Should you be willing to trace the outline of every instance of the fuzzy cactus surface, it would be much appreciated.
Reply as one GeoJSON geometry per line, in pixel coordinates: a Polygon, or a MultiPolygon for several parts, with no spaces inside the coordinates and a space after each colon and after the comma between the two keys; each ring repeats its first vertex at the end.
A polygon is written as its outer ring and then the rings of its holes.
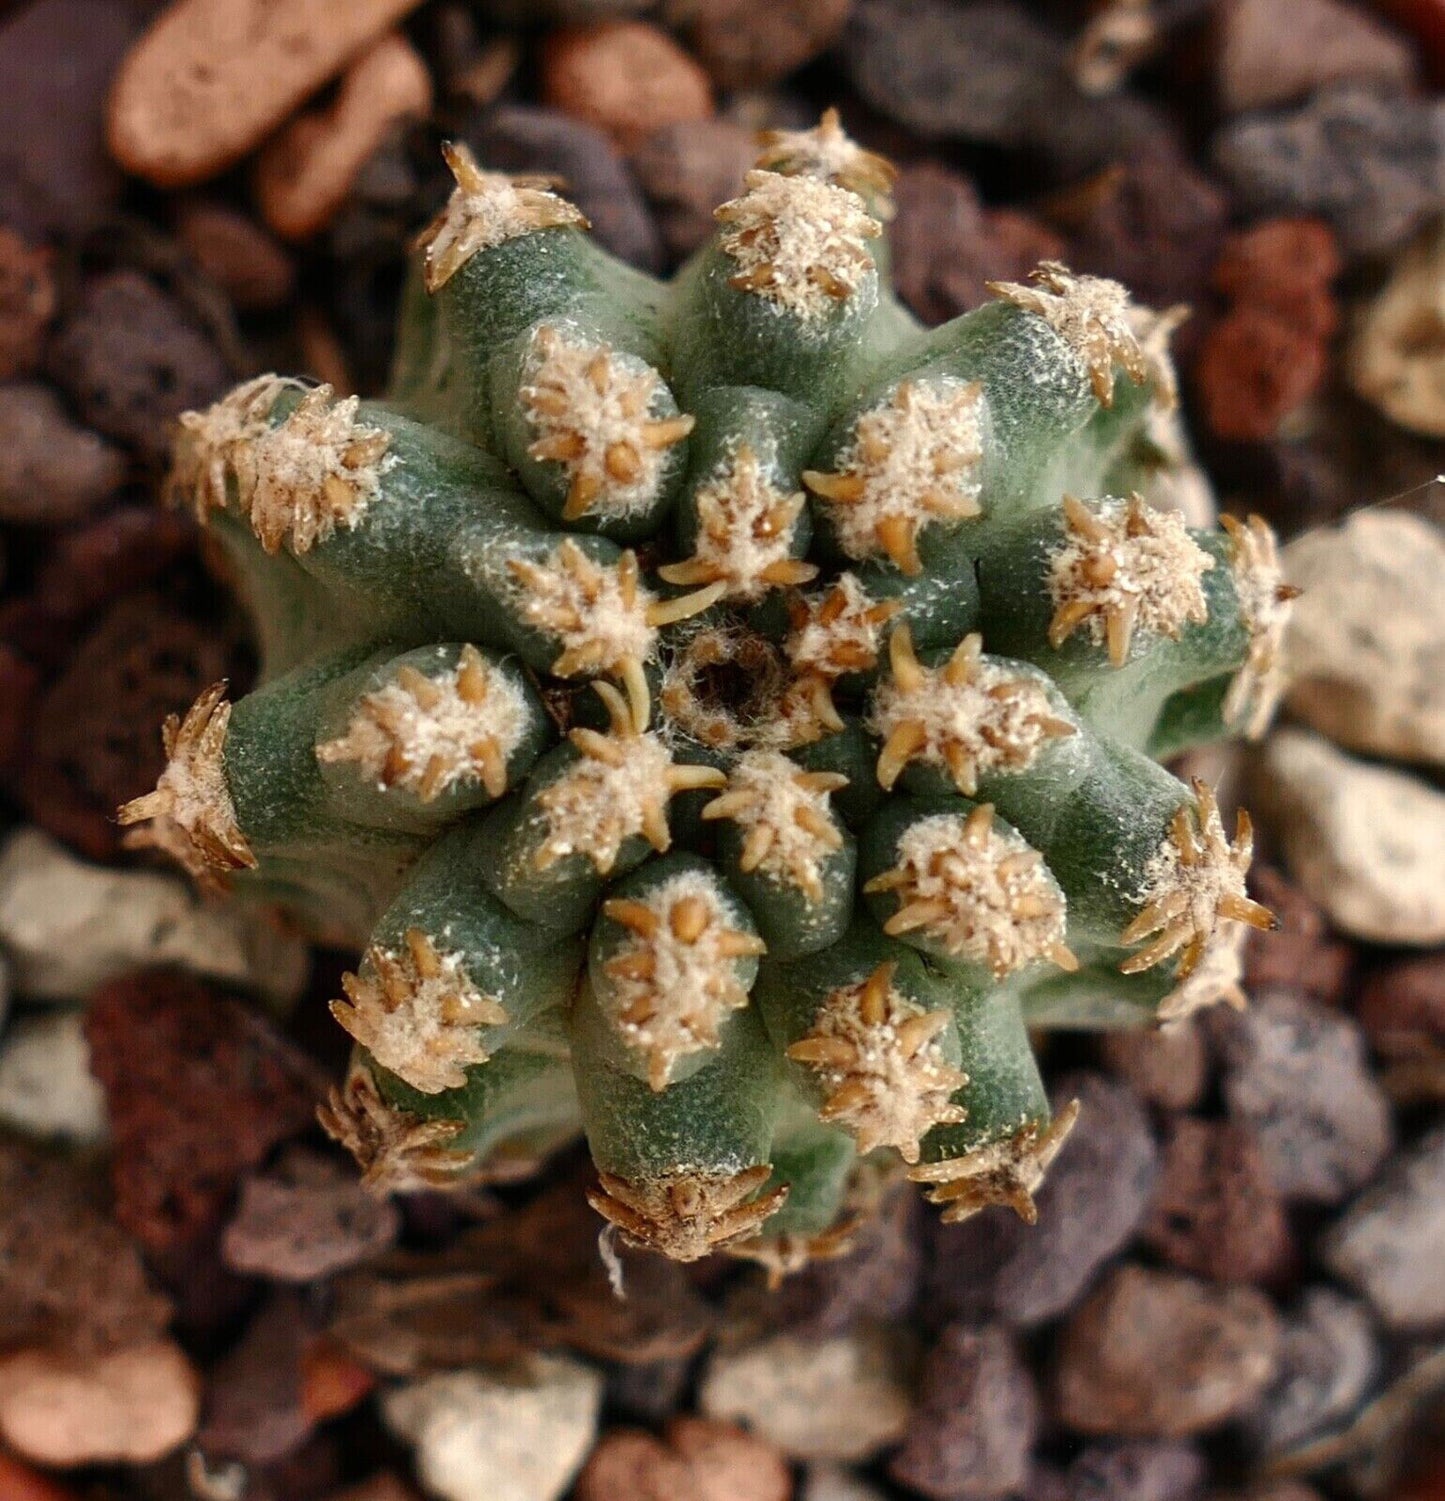
{"type": "Polygon", "coordinates": [[[589,239],[586,219],[547,182],[496,175],[448,147],[456,191],[415,250],[390,394],[378,403],[269,375],[182,419],[170,489],[205,525],[257,624],[260,685],[233,704],[220,683],[164,730],[170,761],[155,790],[121,810],[134,842],[160,847],[199,879],[287,908],[319,935],[362,954],[332,1010],[357,1046],[322,1119],[380,1191],[520,1176],[581,1132],[597,1167],[594,1207],[628,1240],[686,1261],[722,1248],[782,1271],[841,1249],[895,1164],[956,1219],[998,1202],[1024,1215],[1076,1112],[1050,1113],[1029,1031],[1154,1024],[1239,995],[1241,937],[1272,920],[1247,894],[1248,818],[1227,830],[1209,788],[1160,765],[1190,745],[1262,728],[1276,699],[1287,593],[1262,521],[1196,529],[1164,502],[1182,461],[1167,340],[1179,314],[1133,307],[1122,287],[1050,264],[944,327],[920,328],[888,287],[889,165],[847,139],[831,112],[816,129],[773,134],[707,246],[666,285],[619,263],[589,239]]]}

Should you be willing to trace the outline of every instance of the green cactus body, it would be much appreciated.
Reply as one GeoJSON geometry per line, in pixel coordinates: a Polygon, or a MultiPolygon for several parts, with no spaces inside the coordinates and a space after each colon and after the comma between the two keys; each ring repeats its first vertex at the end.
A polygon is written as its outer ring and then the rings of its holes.
{"type": "Polygon", "coordinates": [[[282,906],[363,955],[333,1011],[357,1043],[351,1071],[323,1114],[381,1191],[516,1175],[580,1132],[597,1162],[596,1208],[625,1238],[686,1260],[722,1248],[782,1271],[842,1249],[891,1160],[957,1217],[998,1202],[1032,1216],[1032,1195],[1073,1118],[1050,1114],[1026,1027],[1134,1025],[1238,997],[1239,938],[1270,916],[1246,896],[1248,821],[1227,834],[1208,788],[1179,781],[1153,758],[1268,719],[1286,596],[1262,522],[1201,532],[1142,496],[1166,460],[1157,428],[1175,393],[1165,345],[1176,316],[1131,307],[1121,287],[1049,265],[948,326],[918,329],[887,288],[887,165],[849,143],[830,114],[816,130],[773,135],[709,245],[667,286],[614,262],[591,241],[579,213],[544,185],[490,174],[451,148],[457,191],[421,244],[403,306],[393,395],[377,404],[266,376],[183,421],[171,488],[215,534],[235,586],[257,614],[262,685],[232,706],[220,684],[166,729],[167,771],[121,818],[200,878],[282,906]]]}

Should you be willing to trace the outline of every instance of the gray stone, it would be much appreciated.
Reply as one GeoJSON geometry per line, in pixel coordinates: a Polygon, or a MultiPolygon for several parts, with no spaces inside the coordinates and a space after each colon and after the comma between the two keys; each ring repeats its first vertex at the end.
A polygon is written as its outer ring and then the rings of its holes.
{"type": "Polygon", "coordinates": [[[1393,1163],[1381,1182],[1356,1201],[1329,1235],[1323,1256],[1330,1269],[1364,1294],[1389,1326],[1404,1329],[1424,1328],[1445,1321],[1445,1149],[1445,1128],[1437,1128],[1393,1163]]]}
{"type": "Polygon", "coordinates": [[[793,1458],[805,1460],[860,1461],[900,1438],[912,1409],[906,1374],[911,1352],[902,1329],[863,1326],[844,1336],[811,1342],[785,1333],[739,1349],[720,1348],[707,1363],[699,1390],[699,1409],[709,1417],[743,1423],[793,1458]]]}
{"type": "Polygon", "coordinates": [[[1127,1029],[1105,1033],[1099,1040],[1100,1058],[1107,1068],[1127,1081],[1143,1100],[1166,1111],[1190,1110],[1201,1101],[1209,1081],[1209,1056],[1205,1039],[1195,1019],[1184,1018],[1166,1028],[1127,1029]]]}
{"type": "Polygon", "coordinates": [[[1437,211],[1445,184],[1445,106],[1412,95],[1344,82],[1319,91],[1304,106],[1290,112],[1244,115],[1219,130],[1212,147],[1214,163],[1235,189],[1238,208],[1248,217],[1316,213],[1331,223],[1349,255],[1373,254],[1395,247],[1437,211]]]}
{"type": "Polygon", "coordinates": [[[1195,1446],[1179,1441],[1149,1440],[1128,1440],[1088,1445],[1069,1465],[1059,1488],[1059,1501],[1190,1501],[1201,1492],[1208,1471],[1203,1458],[1195,1446]]]}
{"type": "Polygon", "coordinates": [[[1307,1289],[1297,1310],[1285,1318],[1280,1343],[1279,1376],[1247,1418],[1246,1429],[1255,1447],[1267,1456],[1286,1452],[1355,1413],[1379,1370],[1379,1354],[1373,1324],[1364,1306],[1329,1287],[1318,1286],[1307,1289]]]}
{"type": "Polygon", "coordinates": [[[831,1463],[822,1463],[806,1466],[798,1501],[884,1501],[883,1493],[843,1466],[831,1463]]]}
{"type": "Polygon", "coordinates": [[[39,383],[26,382],[0,386],[0,520],[29,525],[56,525],[75,520],[97,507],[117,489],[125,476],[126,464],[120,452],[95,433],[74,423],[50,387],[39,383]]]}
{"type": "MultiPolygon", "coordinates": [[[[1357,392],[1398,425],[1428,438],[1445,438],[1445,339],[1421,336],[1421,330],[1439,330],[1439,289],[1445,276],[1445,232],[1437,225],[1410,246],[1396,264],[1386,285],[1363,308],[1346,363],[1349,377],[1357,392]]],[[[1412,618],[1417,618],[1422,601],[1408,596],[1398,600],[1412,618]]],[[[1443,609],[1436,590],[1424,603],[1435,602],[1437,622],[1443,609]]],[[[1444,752],[1437,738],[1433,751],[1426,750],[1425,757],[1438,759],[1444,752]]],[[[1432,697],[1438,710],[1441,689],[1437,676],[1432,697]]],[[[1435,637],[1437,658],[1443,650],[1438,631],[1435,637]]]]}
{"type": "Polygon", "coordinates": [[[1356,761],[1314,734],[1294,729],[1277,732],[1266,745],[1255,781],[1255,805],[1277,833],[1291,876],[1342,931],[1366,941],[1427,946],[1445,943],[1445,794],[1406,774],[1356,761]]]}
{"type": "Polygon", "coordinates": [[[1146,1111],[1128,1084],[1098,1073],[1077,1073],[1060,1079],[1053,1090],[1055,1107],[1077,1097],[1081,1106],[1078,1121],[1037,1196],[1038,1221],[1030,1227],[1004,1208],[989,1209],[960,1225],[935,1230],[935,1256],[925,1305],[943,1317],[991,1314],[1027,1328],[1054,1318],[1071,1307],[1102,1265],[1125,1245],[1145,1218],[1160,1160],[1146,1111]]]}
{"type": "Polygon", "coordinates": [[[1292,614],[1285,647],[1291,681],[1288,703],[1292,713],[1341,746],[1390,759],[1438,763],[1445,759],[1445,591],[1438,586],[1445,573],[1445,533],[1426,519],[1404,512],[1386,510],[1358,512],[1339,527],[1308,532],[1284,549],[1284,566],[1289,581],[1304,590],[1292,614]]]}
{"type": "Polygon", "coordinates": [[[299,939],[282,933],[265,913],[242,905],[208,902],[180,879],[147,871],[106,869],[79,861],[48,835],[29,828],[15,831],[0,848],[0,944],[11,962],[17,994],[34,1000],[83,1001],[104,981],[135,969],[170,966],[257,991],[277,1001],[294,1001],[305,985],[309,964],[307,949],[299,939]]]}
{"type": "Polygon", "coordinates": [[[1370,1070],[1364,1037],[1359,1027],[1347,1016],[1282,990],[1259,995],[1248,1011],[1211,1018],[1224,1063],[1224,1095],[1231,1116],[1249,1126],[1256,1137],[1273,1185],[1286,1200],[1338,1204],[1372,1177],[1389,1151],[1393,1135],[1389,1103],[1370,1070]]]}
{"type": "Polygon", "coordinates": [[[1013,1333],[1000,1325],[973,1328],[957,1323],[946,1328],[924,1364],[918,1401],[901,1448],[889,1463],[889,1474],[902,1484],[931,1498],[1000,1497],[1016,1491],[1026,1478],[1039,1419],[1039,1404],[1032,1377],[1013,1333]]]}
{"type": "Polygon", "coordinates": [[[1117,1269],[1068,1320],[1058,1344],[1055,1389],[1056,1416],[1065,1426],[1087,1434],[1175,1438],[1212,1430],[1248,1409],[1273,1380],[1278,1368],[1279,1320],[1268,1298],[1251,1287],[1211,1284],[1178,1275],[1127,1264],[1117,1269]]]}
{"type": "Polygon", "coordinates": [[[447,1501],[556,1501],[567,1489],[595,1440],[603,1386],[601,1374],[569,1357],[535,1354],[515,1370],[468,1369],[431,1376],[390,1391],[382,1400],[383,1419],[394,1434],[415,1445],[417,1472],[426,1488],[447,1501]]]}
{"type": "Polygon", "coordinates": [[[90,1145],[103,1141],[108,1133],[105,1094],[90,1071],[89,1047],[84,1034],[84,1011],[69,1009],[48,1014],[25,1016],[14,1022],[0,1043],[0,1121],[30,1136],[59,1138],[72,1143],[90,1145]]]}

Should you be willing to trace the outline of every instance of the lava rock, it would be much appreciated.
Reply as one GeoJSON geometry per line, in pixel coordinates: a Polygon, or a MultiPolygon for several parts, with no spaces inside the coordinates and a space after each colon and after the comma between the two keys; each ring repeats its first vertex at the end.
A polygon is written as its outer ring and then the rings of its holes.
{"type": "Polygon", "coordinates": [[[219,200],[197,198],[183,204],[176,220],[176,235],[201,270],[242,311],[269,311],[281,306],[290,298],[295,282],[295,266],[284,248],[256,221],[219,200]]]}
{"type": "Polygon", "coordinates": [[[240,1273],[290,1282],[310,1282],[361,1263],[389,1248],[400,1232],[400,1213],[395,1204],[364,1191],[354,1172],[328,1157],[298,1148],[288,1152],[272,1171],[245,1180],[237,1210],[223,1235],[222,1252],[226,1264],[240,1273]]]}
{"type": "Polygon", "coordinates": [[[1266,745],[1254,786],[1254,802],[1275,831],[1292,875],[1342,932],[1368,941],[1429,946],[1445,943],[1445,795],[1419,779],[1350,758],[1319,736],[1300,730],[1278,730],[1266,745]]]}
{"type": "Polygon", "coordinates": [[[1116,1442],[1088,1444],[1071,1462],[1059,1482],[1058,1501],[1191,1501],[1202,1492],[1208,1469],[1198,1449],[1184,1442],[1156,1440],[1125,1440],[1116,1442]]]}
{"type": "Polygon", "coordinates": [[[1361,994],[1357,1016],[1375,1051],[1389,1061],[1406,1062],[1445,1059],[1445,956],[1433,954],[1395,961],[1372,973],[1366,981],[1361,994]]]}
{"type": "Polygon", "coordinates": [[[1318,214],[1332,225],[1348,255],[1376,254],[1399,244],[1438,209],[1445,182],[1445,105],[1354,83],[1343,83],[1319,91],[1303,107],[1287,112],[1243,116],[1219,130],[1212,145],[1213,162],[1234,189],[1240,209],[1250,214],[1318,214]]]}
{"type": "Polygon", "coordinates": [[[104,133],[105,100],[113,72],[138,29],[133,8],[106,0],[38,0],[22,7],[6,7],[10,13],[0,28],[0,221],[33,239],[82,234],[105,218],[119,201],[123,179],[106,152],[104,133]]]}
{"type": "Polygon", "coordinates": [[[852,0],[710,0],[699,6],[691,0],[674,0],[672,7],[684,24],[684,34],[691,50],[721,90],[761,89],[776,83],[820,55],[840,38],[852,0]]]}
{"type": "Polygon", "coordinates": [[[1445,1280],[1439,1273],[1445,1262],[1445,1129],[1437,1128],[1395,1160],[1380,1182],[1359,1198],[1330,1233],[1325,1243],[1324,1260],[1332,1272],[1363,1292],[1388,1325],[1401,1329],[1427,1328],[1445,1320],[1445,1280]]]}
{"type": "Polygon", "coordinates": [[[275,1293],[265,1301],[247,1323],[239,1341],[208,1374],[205,1417],[197,1436],[198,1445],[210,1460],[238,1460],[247,1465],[267,1465],[284,1457],[298,1447],[312,1427],[302,1402],[302,1358],[308,1323],[304,1302],[293,1293],[275,1293]]]}
{"type": "Polygon", "coordinates": [[[0,380],[8,381],[32,372],[40,362],[44,336],[56,309],[57,295],[53,272],[53,253],[46,247],[33,247],[13,231],[0,227],[0,380]]]}
{"type": "Polygon", "coordinates": [[[946,1328],[924,1363],[918,1400],[899,1451],[889,1462],[889,1474],[900,1483],[931,1498],[1002,1497],[1016,1491],[1025,1480],[1039,1419],[1039,1404],[1032,1377],[1013,1334],[999,1324],[975,1329],[957,1323],[946,1328]]]}
{"type": "Polygon", "coordinates": [[[1285,1210],[1253,1131],[1243,1123],[1179,1119],[1168,1143],[1155,1196],[1142,1237],[1170,1266],[1217,1281],[1259,1282],[1268,1280],[1290,1261],[1291,1241],[1285,1210]]]}
{"type": "Polygon", "coordinates": [[[1370,1071],[1360,1027],[1344,1016],[1284,990],[1259,995],[1248,1011],[1211,1019],[1224,1070],[1223,1091],[1230,1115],[1253,1131],[1273,1186],[1286,1200],[1330,1204],[1341,1202],[1372,1177],[1391,1148],[1392,1132],[1389,1104],[1370,1071]]]}
{"type": "Polygon", "coordinates": [[[56,332],[47,363],[52,378],[70,395],[86,424],[138,450],[148,460],[160,464],[169,453],[172,423],[183,411],[208,405],[231,385],[231,374],[219,353],[173,300],[137,272],[122,269],[96,278],[85,285],[74,308],[56,332]]]}
{"type": "Polygon", "coordinates": [[[92,999],[86,1027],[94,1071],[105,1089],[116,1147],[111,1168],[117,1220],[151,1250],[164,1251],[182,1246],[215,1229],[241,1175],[258,1166],[273,1147],[311,1127],[324,1083],[313,1066],[261,1016],[199,981],[170,972],[153,970],[110,983],[92,999]]]}
{"type": "Polygon", "coordinates": [[[653,270],[661,263],[659,236],[634,176],[603,130],[556,110],[505,104],[487,115],[483,124],[468,137],[491,168],[511,172],[532,172],[561,177],[566,182],[568,196],[587,215],[599,242],[625,261],[653,270]]]}
{"type": "Polygon", "coordinates": [[[942,322],[989,300],[988,280],[1020,280],[1042,260],[1063,258],[1065,242],[1040,220],[1016,209],[986,210],[969,179],[934,161],[904,167],[895,183],[896,216],[890,228],[893,277],[900,296],[917,315],[929,324],[942,322]]]}
{"type": "Polygon", "coordinates": [[[1272,932],[1252,932],[1246,942],[1244,962],[1244,984],[1247,994],[1270,989],[1289,989],[1327,1004],[1337,1004],[1345,995],[1355,963],[1355,946],[1334,935],[1320,906],[1273,867],[1261,864],[1251,872],[1250,885],[1254,896],[1273,911],[1280,926],[1272,932]]]}
{"type": "Polygon", "coordinates": [[[923,1302],[929,1312],[943,1317],[988,1314],[1028,1329],[1069,1309],[1102,1266],[1124,1246],[1145,1218],[1158,1170],[1158,1154],[1146,1110],[1126,1083],[1088,1072],[1060,1078],[1053,1092],[1057,1105],[1077,1097],[1081,1106],[1078,1121],[1038,1194],[1038,1222],[1030,1227],[1002,1209],[990,1209],[956,1226],[939,1226],[934,1233],[934,1260],[923,1302]]]}
{"type": "Polygon", "coordinates": [[[1067,1321],[1057,1350],[1056,1411],[1059,1422],[1082,1433],[1174,1438],[1207,1431],[1245,1411],[1274,1378],[1278,1368],[1279,1320],[1269,1300],[1253,1288],[1210,1284],[1176,1274],[1129,1265],[1118,1268],[1067,1321]]]}
{"type": "Polygon", "coordinates": [[[124,457],[96,433],[74,423],[50,387],[36,382],[0,386],[0,520],[25,525],[55,526],[74,521],[97,508],[118,489],[127,472],[124,457]]]}
{"type": "Polygon", "coordinates": [[[649,136],[631,155],[631,165],[652,204],[664,244],[672,257],[683,259],[707,241],[717,227],[713,212],[717,205],[738,196],[758,150],[754,133],[725,118],[681,122],[665,127],[649,136]]]}
{"type": "Polygon", "coordinates": [[[1253,1446],[1264,1455],[1281,1455],[1354,1415],[1379,1372],[1380,1358],[1373,1323],[1363,1306],[1330,1288],[1319,1285],[1305,1290],[1297,1310],[1285,1317],[1281,1334],[1278,1377],[1246,1419],[1245,1427],[1253,1446]]]}
{"type": "Polygon", "coordinates": [[[1099,1040],[1099,1054],[1104,1067],[1127,1082],[1141,1099],[1163,1111],[1182,1111],[1194,1108],[1202,1100],[1209,1081],[1210,1068],[1208,1046],[1196,1021],[1187,1018],[1166,1028],[1123,1030],[1104,1033],[1099,1040]]]}

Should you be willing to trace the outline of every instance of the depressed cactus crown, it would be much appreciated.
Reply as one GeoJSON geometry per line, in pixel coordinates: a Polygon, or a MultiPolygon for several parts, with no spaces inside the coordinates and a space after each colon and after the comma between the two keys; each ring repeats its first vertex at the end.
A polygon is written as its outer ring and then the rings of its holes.
{"type": "Polygon", "coordinates": [[[232,705],[219,684],[164,732],[171,760],[155,791],[121,810],[135,844],[158,846],[198,877],[285,907],[362,955],[332,1009],[357,1050],[323,1117],[382,1192],[519,1174],[580,1131],[599,1169],[593,1205],[628,1240],[686,1260],[723,1248],[782,1271],[842,1249],[878,1163],[895,1160],[956,1220],[996,1202],[1023,1214],[1074,1119],[1072,1106],[1051,1117],[1027,1029],[1144,1024],[1239,996],[1239,938],[1271,918],[1245,894],[1249,821],[1228,832],[1208,787],[1180,783],[1159,761],[1199,741],[1263,727],[1278,691],[1278,644],[1286,602],[1268,529],[1256,520],[1206,531],[1149,502],[1172,459],[1156,439],[1175,401],[1166,340],[1179,315],[1132,307],[1122,287],[1050,264],[943,328],[920,329],[888,289],[888,164],[849,142],[831,111],[815,131],[774,133],[708,246],[666,286],[612,260],[553,185],[482,171],[461,146],[447,149],[456,192],[417,248],[390,395],[378,403],[267,375],[182,421],[170,490],[213,532],[257,621],[261,685],[232,705]]]}

